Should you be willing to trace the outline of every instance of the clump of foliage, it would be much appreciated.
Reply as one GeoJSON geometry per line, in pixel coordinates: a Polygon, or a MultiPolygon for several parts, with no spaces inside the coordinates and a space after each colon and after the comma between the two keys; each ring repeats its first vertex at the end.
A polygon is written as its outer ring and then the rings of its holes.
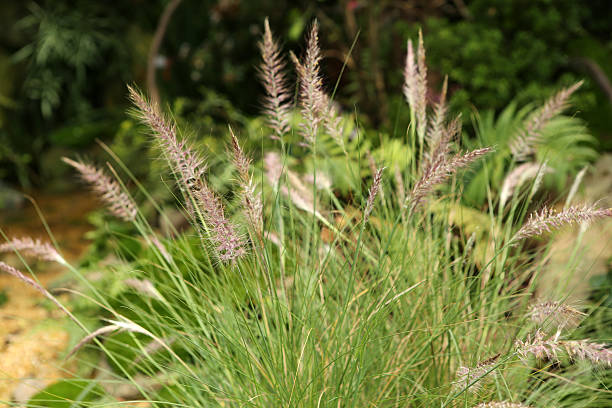
{"type": "MultiPolygon", "coordinates": [[[[295,124],[283,70],[283,56],[270,30],[265,31],[261,69],[267,93],[265,104],[268,126],[261,129],[276,141],[276,147],[264,152],[263,169],[255,167],[230,127],[225,159],[232,163],[234,181],[231,193],[223,197],[214,186],[207,161],[179,132],[176,122],[136,90],[129,89],[138,117],[148,128],[175,181],[179,203],[193,229],[162,236],[150,226],[129,191],[105,169],[67,159],[93,187],[112,214],[132,226],[136,233],[125,238],[138,244],[107,271],[125,278],[122,289],[108,292],[95,285],[50,245],[27,239],[10,240],[4,247],[58,262],[82,279],[82,290],[104,310],[99,327],[89,329],[52,294],[16,268],[0,262],[0,268],[40,290],[87,332],[70,354],[89,349],[102,351],[92,380],[78,379],[68,393],[66,381],[33,396],[30,406],[52,406],[59,401],[90,406],[120,406],[125,399],[147,401],[154,406],[220,407],[225,406],[275,407],[400,406],[485,407],[605,406],[611,401],[592,366],[612,366],[612,352],[602,343],[584,338],[580,327],[584,312],[557,301],[530,303],[545,259],[536,248],[541,235],[564,226],[612,216],[612,210],[586,204],[542,209],[525,218],[526,209],[534,197],[511,192],[508,211],[501,216],[492,209],[486,218],[490,235],[486,241],[453,227],[449,216],[462,196],[457,182],[464,170],[494,154],[493,146],[460,150],[461,119],[450,119],[444,96],[433,106],[427,101],[428,77],[422,36],[416,48],[409,42],[404,75],[404,93],[410,106],[411,125],[398,142],[413,154],[405,168],[384,168],[388,163],[365,158],[372,170],[364,179],[360,163],[350,156],[359,134],[351,135],[322,82],[317,22],[310,28],[303,57],[291,56],[297,70],[299,118],[295,124]],[[346,182],[345,194],[335,189],[336,176],[319,171],[333,145],[347,159],[340,163],[346,182]],[[475,252],[477,242],[485,246],[484,256],[475,252]],[[132,384],[127,392],[116,384],[132,384]]],[[[521,134],[515,158],[528,156],[536,148],[541,122],[521,134]]],[[[156,206],[145,188],[140,195],[156,206]]],[[[551,119],[540,112],[542,122],[551,119]]]]}
{"type": "Polygon", "coordinates": [[[32,180],[41,181],[42,156],[49,147],[70,148],[89,146],[96,137],[102,138],[112,131],[120,110],[114,110],[107,102],[121,95],[121,91],[111,83],[118,78],[129,80],[131,56],[121,35],[125,34],[128,21],[123,16],[121,8],[105,7],[98,3],[89,1],[70,2],[55,1],[42,5],[32,2],[15,3],[2,6],[3,12],[12,11],[19,20],[9,25],[6,35],[7,51],[11,52],[7,74],[14,85],[12,89],[3,95],[10,103],[1,106],[0,136],[6,148],[0,156],[0,160],[12,162],[17,171],[18,181],[25,187],[31,186],[32,180]]]}
{"type": "MultiPolygon", "coordinates": [[[[433,50],[455,50],[451,53],[432,52],[432,61],[440,70],[448,75],[451,82],[462,85],[453,96],[455,104],[464,107],[469,102],[481,107],[500,109],[514,99],[520,104],[545,98],[565,69],[569,67],[568,45],[572,39],[585,33],[582,23],[589,11],[574,2],[562,1],[537,0],[500,2],[493,4],[487,1],[474,1],[469,3],[469,18],[457,20],[447,19],[430,19],[427,23],[428,31],[432,33],[428,38],[433,50]]],[[[565,75],[564,81],[576,80],[576,74],[565,75]]]]}
{"type": "MultiPolygon", "coordinates": [[[[298,49],[298,41],[309,18],[318,16],[329,35],[324,38],[327,58],[322,68],[331,84],[342,83],[334,97],[345,106],[344,115],[352,115],[356,106],[369,143],[377,147],[379,131],[390,134],[408,124],[409,117],[400,96],[403,41],[422,24],[431,45],[430,64],[435,71],[448,73],[451,110],[469,113],[471,104],[498,112],[514,100],[517,105],[543,100],[558,88],[575,82],[584,68],[576,60],[590,58],[606,71],[611,55],[606,28],[609,12],[604,1],[589,2],[589,7],[567,0],[561,2],[512,0],[501,3],[413,0],[406,5],[401,2],[319,2],[315,9],[310,2],[181,0],[169,23],[157,54],[152,58],[148,48],[164,8],[173,2],[155,0],[142,7],[139,0],[120,0],[108,8],[93,0],[17,2],[2,4],[2,22],[11,28],[0,39],[0,71],[7,80],[0,82],[0,136],[6,148],[0,148],[0,166],[8,178],[29,187],[63,175],[51,165],[65,148],[78,148],[91,152],[94,139],[109,140],[123,131],[120,116],[126,104],[125,91],[115,84],[141,79],[150,64],[154,66],[161,94],[169,98],[177,115],[187,117],[200,134],[215,134],[218,123],[230,122],[238,128],[247,127],[245,117],[256,113],[257,101],[242,95],[256,95],[261,89],[254,80],[257,49],[251,46],[254,37],[261,34],[260,20],[267,14],[283,34],[289,48],[298,49]]],[[[598,132],[608,132],[609,103],[591,80],[587,82],[577,102],[578,112],[598,132]]],[[[434,102],[438,96],[435,90],[443,78],[433,73],[428,97],[434,102]]]]}

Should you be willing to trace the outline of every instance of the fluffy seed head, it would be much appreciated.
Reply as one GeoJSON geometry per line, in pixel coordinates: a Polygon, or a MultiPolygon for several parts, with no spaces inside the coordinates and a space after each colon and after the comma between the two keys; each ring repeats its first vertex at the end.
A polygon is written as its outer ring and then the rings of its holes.
{"type": "Polygon", "coordinates": [[[531,406],[528,406],[523,404],[510,402],[508,401],[491,401],[489,402],[481,403],[475,406],[475,408],[531,408],[531,406]]]}
{"type": "Polygon", "coordinates": [[[284,72],[285,68],[285,62],[281,55],[280,47],[274,39],[267,17],[264,23],[264,32],[262,40],[258,43],[262,58],[262,61],[259,67],[259,76],[266,92],[263,104],[264,112],[270,128],[275,132],[274,138],[280,138],[285,134],[289,132],[289,123],[290,105],[289,101],[291,96],[287,86],[286,76],[284,72]]]}
{"type": "Polygon", "coordinates": [[[171,256],[168,252],[165,247],[159,240],[155,235],[150,235],[149,237],[152,243],[162,256],[167,262],[171,262],[172,261],[172,257],[171,256]]]}
{"type": "Polygon", "coordinates": [[[582,340],[559,340],[557,335],[548,338],[542,330],[538,330],[532,335],[527,336],[526,341],[517,340],[515,346],[518,354],[521,358],[526,359],[531,355],[538,359],[545,359],[555,361],[559,361],[559,355],[564,354],[573,360],[585,360],[595,364],[599,364],[612,366],[612,350],[608,349],[605,344],[593,343],[586,339],[582,340]]]}
{"type": "Polygon", "coordinates": [[[170,162],[172,169],[179,181],[180,187],[189,190],[197,180],[201,179],[206,170],[203,159],[199,154],[189,147],[186,141],[177,139],[176,128],[174,123],[166,119],[160,111],[158,106],[150,102],[141,94],[132,87],[128,87],[131,99],[138,109],[137,113],[140,120],[150,128],[170,162]]]}
{"type": "Polygon", "coordinates": [[[150,280],[146,279],[143,280],[134,278],[129,278],[124,281],[125,285],[146,296],[159,300],[163,300],[163,298],[152,282],[150,280]]]}
{"type": "Polygon", "coordinates": [[[445,160],[451,149],[451,142],[458,137],[461,133],[462,126],[461,115],[459,115],[451,121],[446,126],[442,124],[439,130],[436,130],[436,133],[431,135],[428,141],[429,147],[428,152],[426,152],[422,164],[422,168],[425,169],[433,163],[445,160]]]}
{"type": "Polygon", "coordinates": [[[225,217],[223,208],[220,198],[214,193],[203,179],[205,171],[203,160],[200,155],[187,146],[186,141],[179,141],[176,134],[176,126],[165,119],[156,105],[150,103],[139,93],[130,87],[130,95],[139,112],[140,119],[150,127],[166,154],[179,181],[179,186],[187,197],[186,206],[193,220],[197,222],[202,214],[207,227],[206,228],[215,247],[218,258],[222,261],[234,261],[245,253],[242,241],[235,228],[225,217]],[[198,207],[198,211],[194,207],[194,203],[198,207]]]}
{"type": "Polygon", "coordinates": [[[430,163],[424,171],[422,176],[415,184],[407,200],[406,205],[413,211],[421,204],[424,199],[436,186],[445,182],[449,177],[460,169],[466,167],[481,157],[494,150],[488,147],[468,152],[464,154],[458,154],[448,160],[441,156],[435,161],[430,163]]]}
{"type": "Polygon", "coordinates": [[[370,187],[365,209],[364,214],[364,223],[367,223],[369,217],[373,209],[375,199],[380,189],[384,167],[376,170],[371,187],[370,187]]]}
{"type": "Polygon", "coordinates": [[[443,134],[444,129],[444,125],[446,118],[448,107],[446,103],[446,98],[448,83],[448,78],[449,77],[445,76],[442,87],[439,100],[435,105],[434,110],[434,116],[427,133],[428,141],[430,144],[440,138],[443,134]]]}
{"type": "Polygon", "coordinates": [[[266,177],[272,186],[278,189],[281,194],[289,199],[298,208],[304,211],[309,212],[316,216],[323,216],[315,208],[314,198],[312,192],[301,180],[297,175],[290,171],[286,171],[287,185],[280,182],[283,172],[283,168],[280,156],[274,152],[268,152],[264,158],[264,165],[266,177]]]}
{"type": "Polygon", "coordinates": [[[500,208],[503,208],[508,199],[512,197],[516,189],[529,180],[534,178],[540,174],[550,173],[552,170],[544,164],[530,162],[528,163],[524,163],[512,170],[504,180],[500,195],[500,208]]]}
{"type": "Polygon", "coordinates": [[[541,325],[547,323],[559,328],[569,328],[576,327],[580,321],[586,314],[568,305],[563,304],[559,302],[539,302],[530,306],[528,313],[528,317],[533,321],[541,325]]]}
{"type": "Polygon", "coordinates": [[[456,372],[456,379],[454,383],[456,388],[464,388],[472,384],[470,388],[473,391],[479,390],[485,380],[488,380],[492,377],[484,377],[490,374],[495,374],[493,370],[499,355],[493,357],[479,363],[474,367],[460,366],[456,372]]]}
{"type": "Polygon", "coordinates": [[[21,238],[15,238],[5,243],[0,245],[0,252],[16,251],[31,255],[39,259],[47,261],[52,261],[61,263],[65,263],[65,260],[61,256],[49,243],[43,242],[39,239],[34,240],[29,237],[23,237],[21,238]]]}
{"type": "Polygon", "coordinates": [[[404,72],[404,81],[403,92],[412,110],[414,111],[417,123],[417,132],[421,140],[424,139],[427,127],[427,117],[426,113],[427,105],[427,67],[425,61],[425,51],[422,33],[420,30],[417,53],[415,58],[412,42],[408,40],[406,62],[404,72]]]}
{"type": "Polygon", "coordinates": [[[321,171],[316,171],[316,178],[314,173],[304,175],[303,180],[304,182],[309,184],[313,186],[318,190],[326,190],[331,188],[333,184],[332,180],[330,179],[329,175],[321,171]]]}
{"type": "Polygon", "coordinates": [[[314,20],[308,35],[306,52],[302,62],[293,54],[290,55],[296,67],[299,80],[300,88],[299,92],[301,109],[304,121],[301,130],[305,143],[309,145],[314,143],[320,125],[324,117],[324,113],[327,108],[328,100],[323,90],[322,81],[320,71],[321,51],[319,46],[318,33],[318,21],[314,20]]]}
{"type": "Polygon", "coordinates": [[[234,225],[225,217],[224,209],[221,200],[210,188],[206,183],[199,182],[197,186],[192,192],[198,206],[201,210],[210,238],[214,245],[217,256],[221,261],[226,262],[234,261],[241,257],[246,253],[243,241],[234,225]]]}
{"type": "Polygon", "coordinates": [[[13,276],[17,278],[28,285],[32,287],[50,300],[59,308],[65,313],[72,319],[76,322],[79,323],[77,319],[46,289],[37,282],[29,277],[19,270],[3,262],[0,262],[0,269],[13,276]]]}
{"type": "Polygon", "coordinates": [[[590,205],[573,206],[561,211],[555,211],[554,209],[545,207],[540,211],[530,215],[528,222],[518,231],[512,239],[512,241],[516,241],[535,236],[557,229],[567,224],[580,223],[586,223],[598,218],[608,217],[612,216],[612,209],[600,209],[590,205]]]}
{"type": "Polygon", "coordinates": [[[255,186],[252,181],[252,177],[250,173],[250,160],[243,151],[239,144],[238,140],[230,127],[231,141],[231,154],[232,160],[239,174],[239,182],[241,189],[244,212],[249,223],[254,231],[261,233],[263,226],[263,206],[260,193],[255,191],[255,186]]]}
{"type": "Polygon", "coordinates": [[[402,174],[398,166],[396,165],[394,169],[394,176],[398,202],[399,202],[400,206],[404,203],[406,198],[406,194],[404,182],[402,174]]]}
{"type": "Polygon", "coordinates": [[[274,152],[269,152],[265,154],[263,162],[264,162],[265,174],[268,180],[272,186],[276,187],[281,179],[283,168],[279,154],[274,152]]]}
{"type": "Polygon", "coordinates": [[[523,128],[510,142],[510,148],[516,160],[521,161],[534,152],[535,145],[540,142],[541,134],[542,129],[555,117],[567,109],[569,105],[568,101],[572,94],[582,85],[582,80],[570,87],[562,89],[546,101],[544,105],[530,116],[523,128]]]}
{"type": "Polygon", "coordinates": [[[121,188],[119,184],[102,170],[90,164],[79,161],[78,162],[64,157],[62,160],[73,167],[79,172],[82,179],[92,186],[93,190],[97,193],[102,202],[106,204],[110,212],[119,218],[125,221],[132,221],[136,218],[137,212],[137,207],[133,201],[121,188]]]}

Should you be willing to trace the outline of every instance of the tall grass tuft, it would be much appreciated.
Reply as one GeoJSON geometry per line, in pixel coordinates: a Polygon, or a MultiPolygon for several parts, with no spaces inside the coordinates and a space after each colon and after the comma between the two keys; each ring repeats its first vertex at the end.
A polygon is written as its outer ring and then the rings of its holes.
{"type": "MultiPolygon", "coordinates": [[[[262,77],[267,94],[264,105],[268,126],[260,132],[267,142],[261,160],[250,159],[249,147],[262,142],[238,138],[229,128],[227,158],[237,173],[229,194],[223,196],[213,189],[205,157],[183,140],[174,121],[132,87],[129,91],[138,115],[157,141],[180,190],[179,206],[186,209],[193,230],[164,237],[142,217],[126,217],[141,247],[115,267],[129,275],[121,291],[99,291],[93,284],[82,289],[85,298],[101,306],[99,325],[86,331],[74,352],[77,359],[86,351],[100,351],[111,364],[103,374],[96,368],[88,382],[105,384],[104,391],[86,404],[90,406],[121,406],[143,402],[154,407],[380,407],[471,407],[490,408],[608,406],[612,400],[601,377],[583,362],[610,365],[610,352],[603,342],[581,339],[578,312],[559,303],[533,303],[540,273],[546,262],[547,247],[543,241],[531,242],[527,252],[519,242],[567,224],[608,217],[611,211],[589,206],[570,207],[558,212],[546,208],[525,221],[526,209],[537,205],[532,195],[515,197],[508,213],[491,198],[487,208],[462,207],[459,175],[479,159],[486,164],[496,152],[490,146],[456,154],[455,144],[461,144],[461,118],[449,119],[445,98],[428,107],[424,40],[420,33],[417,51],[408,41],[404,91],[413,121],[405,134],[397,135],[413,154],[409,167],[371,159],[372,171],[353,166],[338,114],[324,90],[320,69],[322,54],[316,21],[309,29],[303,59],[292,56],[298,76],[299,124],[288,122],[289,106],[281,53],[266,21],[260,48],[263,54],[262,77]],[[333,175],[326,182],[316,164],[327,158],[320,147],[329,137],[344,145],[347,161],[340,171],[352,187],[342,194],[333,175]],[[294,157],[290,138],[269,148],[268,135],[276,140],[295,130],[309,147],[303,157],[294,157]],[[554,335],[543,330],[557,311],[565,311],[573,324],[558,324],[554,335]],[[129,383],[135,391],[128,401],[112,390],[129,383]],[[300,175],[305,163],[315,163],[307,176],[300,175]],[[469,228],[463,218],[478,224],[469,228]],[[393,174],[382,170],[391,166],[393,174]]],[[[542,122],[562,108],[571,90],[553,100],[534,120],[530,132],[535,135],[542,122]]],[[[2,263],[0,268],[32,285],[25,275],[2,263]]],[[[506,201],[521,182],[511,174],[506,201]]],[[[488,178],[481,188],[491,191],[488,178]]]]}

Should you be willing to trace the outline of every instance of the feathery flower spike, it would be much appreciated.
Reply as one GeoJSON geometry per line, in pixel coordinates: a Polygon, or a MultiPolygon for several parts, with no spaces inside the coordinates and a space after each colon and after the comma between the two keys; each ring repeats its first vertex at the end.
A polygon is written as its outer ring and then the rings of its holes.
{"type": "Polygon", "coordinates": [[[292,52],[291,57],[296,67],[300,85],[300,89],[299,93],[302,113],[304,120],[301,132],[307,144],[314,143],[320,125],[323,119],[324,114],[328,101],[322,87],[322,79],[320,73],[321,52],[318,40],[318,21],[314,20],[308,35],[306,52],[302,63],[292,52]]]}
{"type": "Polygon", "coordinates": [[[132,101],[138,109],[139,119],[149,127],[153,132],[162,146],[164,151],[172,165],[172,169],[180,181],[181,187],[186,187],[188,191],[195,187],[194,183],[201,179],[206,170],[203,159],[199,154],[189,147],[185,141],[181,141],[177,138],[175,125],[166,119],[157,106],[146,100],[144,96],[137,91],[133,87],[128,87],[130,95],[132,101]]]}
{"type": "Polygon", "coordinates": [[[134,278],[129,278],[124,280],[125,285],[131,288],[140,293],[152,298],[159,300],[163,300],[162,296],[151,281],[147,279],[142,280],[134,278]]]}
{"type": "Polygon", "coordinates": [[[507,401],[491,401],[489,402],[481,403],[475,406],[474,408],[531,408],[531,406],[529,406],[522,404],[518,403],[514,403],[507,401]]]}
{"type": "Polygon", "coordinates": [[[312,145],[321,125],[338,145],[344,149],[344,127],[338,110],[324,90],[320,70],[321,52],[318,40],[318,22],[315,18],[308,36],[306,53],[302,62],[291,52],[290,56],[295,65],[299,80],[300,88],[299,94],[302,114],[304,121],[301,126],[301,132],[305,140],[305,145],[312,145]]]}
{"type": "Polygon", "coordinates": [[[172,165],[173,170],[179,179],[179,185],[188,197],[186,203],[193,219],[197,222],[200,213],[194,209],[189,199],[193,199],[202,212],[203,217],[219,258],[223,261],[233,261],[245,253],[242,242],[233,225],[226,219],[220,198],[214,193],[203,179],[205,168],[201,156],[187,146],[186,141],[179,141],[176,135],[176,126],[172,123],[168,122],[160,112],[157,106],[150,103],[139,93],[129,86],[130,95],[134,104],[138,107],[141,120],[150,127],[161,144],[172,165]]]}
{"type": "Polygon", "coordinates": [[[164,246],[155,235],[150,235],[149,238],[151,242],[159,252],[166,261],[166,262],[170,263],[172,260],[172,258],[164,246]]]}
{"type": "Polygon", "coordinates": [[[517,340],[515,346],[518,354],[522,359],[526,359],[529,355],[533,355],[537,359],[546,359],[554,361],[559,361],[559,354],[563,353],[573,360],[584,360],[589,361],[594,364],[599,364],[612,366],[612,350],[608,349],[605,344],[593,343],[586,339],[582,340],[560,340],[557,335],[547,338],[542,330],[537,330],[533,336],[528,335],[525,341],[517,340]]]}
{"type": "Polygon", "coordinates": [[[64,157],[63,161],[76,169],[80,174],[83,180],[92,186],[93,190],[98,194],[100,199],[106,204],[111,213],[125,221],[132,221],[136,218],[137,212],[137,208],[134,202],[121,188],[119,184],[102,170],[90,164],[82,162],[78,162],[64,157]]]}
{"type": "Polygon", "coordinates": [[[416,79],[418,74],[417,65],[416,67],[414,52],[412,40],[407,40],[407,51],[403,75],[404,77],[403,92],[407,102],[413,110],[416,103],[416,79]]]}
{"type": "Polygon", "coordinates": [[[581,81],[569,87],[562,89],[546,101],[544,105],[532,115],[527,121],[524,127],[510,142],[510,149],[517,161],[521,161],[534,152],[534,147],[539,141],[542,129],[555,117],[565,110],[569,106],[568,101],[572,94],[584,83],[581,81]]]}
{"type": "Polygon", "coordinates": [[[444,129],[444,124],[446,117],[448,107],[446,103],[446,99],[448,83],[448,78],[449,77],[445,76],[442,87],[439,100],[436,104],[434,108],[434,116],[433,121],[430,125],[427,135],[430,143],[434,142],[442,136],[444,129]]]}
{"type": "Polygon", "coordinates": [[[203,215],[218,256],[220,260],[225,262],[234,261],[245,254],[245,250],[242,239],[233,224],[225,217],[224,210],[221,200],[205,183],[199,181],[198,190],[194,192],[198,204],[203,211],[203,215]]]}
{"type": "Polygon", "coordinates": [[[544,207],[541,211],[531,214],[527,223],[521,227],[512,239],[512,241],[516,241],[542,234],[561,227],[568,224],[589,222],[595,219],[612,216],[612,209],[599,209],[594,206],[584,205],[577,205],[558,212],[551,208],[544,207]]]}
{"type": "Polygon", "coordinates": [[[287,171],[287,185],[280,183],[283,168],[280,157],[276,152],[269,152],[264,157],[264,162],[265,174],[268,180],[273,187],[278,189],[280,193],[292,201],[296,207],[304,211],[309,212],[318,217],[322,217],[321,212],[314,210],[314,199],[311,190],[306,187],[297,175],[290,171],[287,171]]]}
{"type": "Polygon", "coordinates": [[[25,237],[21,238],[15,238],[5,243],[0,245],[0,252],[5,252],[14,251],[23,252],[42,260],[58,262],[58,263],[65,264],[66,262],[60,254],[49,244],[38,239],[34,240],[29,237],[25,237]]]}
{"type": "Polygon", "coordinates": [[[417,84],[417,109],[418,123],[418,133],[422,139],[424,139],[427,126],[427,118],[426,114],[427,102],[427,67],[425,61],[425,51],[422,31],[419,29],[419,39],[417,51],[417,65],[419,73],[417,84]]]}
{"type": "Polygon", "coordinates": [[[540,302],[530,306],[528,313],[529,318],[533,321],[539,324],[549,323],[559,328],[576,327],[580,321],[586,314],[570,306],[557,302],[540,302]]]}
{"type": "Polygon", "coordinates": [[[372,184],[370,188],[364,212],[364,223],[367,223],[369,217],[373,209],[374,203],[376,196],[380,189],[382,178],[382,174],[384,170],[384,167],[376,170],[372,184]]]}
{"type": "Polygon", "coordinates": [[[427,117],[426,113],[427,103],[427,67],[425,61],[425,49],[423,43],[422,31],[419,31],[419,36],[417,52],[415,57],[412,42],[409,40],[407,44],[407,53],[404,71],[404,81],[403,92],[411,108],[414,112],[416,119],[417,127],[417,133],[421,141],[424,139],[427,127],[427,117]]]}
{"type": "Polygon", "coordinates": [[[0,269],[17,278],[35,289],[46,297],[50,300],[59,308],[78,324],[79,322],[66,307],[61,304],[51,293],[37,282],[26,275],[17,269],[3,262],[0,262],[0,269]]]}
{"type": "Polygon", "coordinates": [[[258,43],[262,58],[262,61],[259,67],[259,75],[264,87],[266,94],[263,104],[264,111],[269,126],[275,133],[275,138],[280,138],[289,131],[290,97],[285,72],[285,62],[281,55],[280,47],[274,39],[267,17],[264,22],[264,32],[262,40],[258,43]]]}
{"type": "Polygon", "coordinates": [[[503,208],[504,206],[513,195],[516,189],[529,179],[533,179],[541,173],[542,174],[550,173],[552,170],[544,162],[543,164],[528,162],[520,165],[513,170],[505,177],[500,194],[500,208],[503,208]]]}
{"type": "Polygon", "coordinates": [[[461,115],[459,115],[451,121],[447,126],[442,125],[439,133],[429,139],[429,151],[425,153],[424,159],[422,163],[422,168],[425,169],[433,163],[444,160],[447,156],[450,150],[452,141],[461,134],[462,124],[461,119],[461,115]]]}
{"type": "Polygon", "coordinates": [[[460,366],[456,372],[456,379],[454,382],[456,388],[464,388],[471,384],[471,390],[474,391],[478,390],[482,385],[484,381],[491,379],[484,377],[488,374],[495,374],[494,369],[496,362],[499,357],[499,354],[495,356],[479,363],[474,367],[460,366]]]}
{"type": "Polygon", "coordinates": [[[494,150],[488,147],[468,152],[464,154],[458,154],[449,159],[439,158],[428,166],[419,180],[415,184],[410,194],[407,198],[406,205],[413,211],[421,204],[423,200],[436,186],[445,182],[449,177],[460,169],[466,167],[481,157],[494,150]]]}
{"type": "Polygon", "coordinates": [[[251,162],[240,146],[237,138],[230,127],[231,141],[231,153],[233,162],[239,174],[239,181],[242,192],[243,203],[245,214],[251,226],[258,234],[262,232],[263,226],[263,220],[262,215],[263,211],[263,207],[260,193],[256,193],[250,172],[250,166],[251,162]]]}

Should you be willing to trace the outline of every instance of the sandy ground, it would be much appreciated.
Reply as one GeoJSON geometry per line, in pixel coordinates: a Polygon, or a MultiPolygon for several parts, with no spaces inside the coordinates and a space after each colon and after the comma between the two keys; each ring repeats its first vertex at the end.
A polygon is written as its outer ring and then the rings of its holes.
{"type": "MultiPolygon", "coordinates": [[[[48,302],[37,291],[11,276],[0,274],[0,291],[5,293],[9,299],[0,308],[0,401],[8,401],[16,397],[27,397],[46,385],[68,375],[70,368],[60,359],[67,346],[69,335],[61,327],[62,313],[52,308],[48,302]]],[[[90,228],[85,219],[87,213],[97,206],[87,191],[69,194],[36,196],[36,200],[57,240],[63,256],[69,260],[74,260],[80,256],[88,243],[82,236],[90,228]]],[[[48,240],[44,227],[32,204],[27,202],[25,207],[19,211],[3,212],[0,218],[0,227],[8,237],[22,237],[26,236],[48,240]]],[[[65,272],[59,265],[38,262],[32,265],[39,281],[45,286],[65,272]]],[[[2,254],[0,259],[24,271],[18,258],[12,254],[2,254]]]]}

